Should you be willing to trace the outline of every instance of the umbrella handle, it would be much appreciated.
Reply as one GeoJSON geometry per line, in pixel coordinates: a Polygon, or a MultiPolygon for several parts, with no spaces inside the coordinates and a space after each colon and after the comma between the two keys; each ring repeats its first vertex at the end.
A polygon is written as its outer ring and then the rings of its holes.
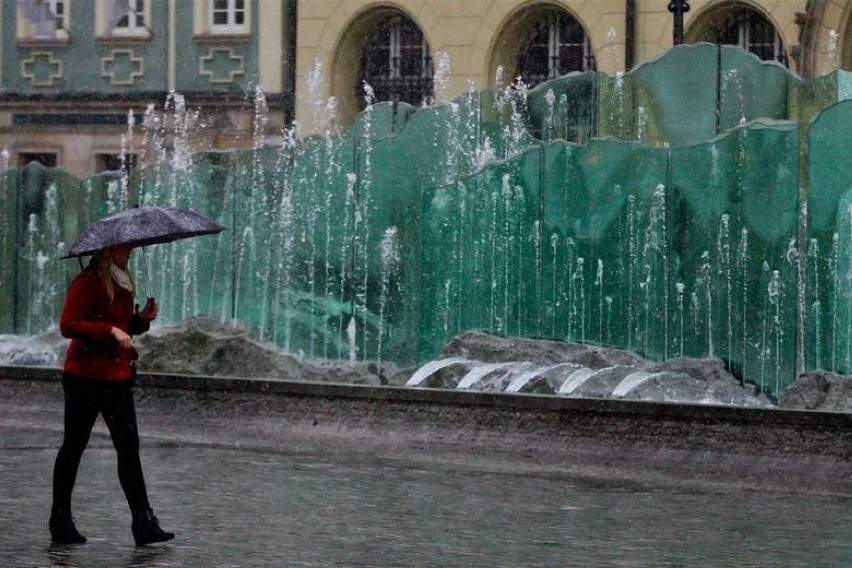
{"type": "Polygon", "coordinates": [[[147,297],[152,297],[151,294],[152,289],[150,272],[150,268],[147,253],[145,247],[141,247],[142,252],[144,260],[146,276],[147,276],[148,291],[147,297]]]}

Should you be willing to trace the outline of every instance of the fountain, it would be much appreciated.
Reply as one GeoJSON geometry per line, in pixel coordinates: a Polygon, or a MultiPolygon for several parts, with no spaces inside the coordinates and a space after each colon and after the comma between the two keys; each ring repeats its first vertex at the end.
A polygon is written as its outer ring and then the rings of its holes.
{"type": "MultiPolygon", "coordinates": [[[[186,141],[195,118],[180,95],[172,95],[163,117],[146,111],[144,156],[159,156],[154,165],[139,169],[128,180],[109,172],[79,182],[61,171],[34,166],[0,171],[0,240],[11,245],[0,248],[0,332],[37,335],[54,327],[61,290],[78,267],[57,257],[62,249],[89,221],[125,204],[164,204],[196,208],[229,228],[219,236],[151,248],[154,294],[161,300],[163,322],[201,313],[242,322],[299,358],[391,361],[409,367],[435,358],[450,338],[472,328],[504,336],[549,338],[629,349],[657,362],[682,357],[719,357],[734,375],[767,393],[778,393],[802,371],[819,368],[852,373],[852,315],[847,300],[852,289],[852,167],[842,154],[852,141],[852,74],[839,71],[809,82],[736,48],[701,44],[676,48],[623,74],[573,73],[529,89],[519,82],[497,91],[468,92],[453,101],[420,108],[386,103],[370,104],[347,131],[333,131],[335,101],[318,103],[317,112],[328,110],[328,135],[298,139],[288,130],[274,148],[262,136],[264,105],[258,103],[257,135],[251,151],[189,153],[186,141]]],[[[654,378],[635,369],[612,385],[621,395],[654,378]]],[[[516,390],[545,370],[526,369],[506,380],[516,390]]],[[[555,390],[579,388],[583,369],[564,368],[559,372],[572,375],[555,390]]]]}

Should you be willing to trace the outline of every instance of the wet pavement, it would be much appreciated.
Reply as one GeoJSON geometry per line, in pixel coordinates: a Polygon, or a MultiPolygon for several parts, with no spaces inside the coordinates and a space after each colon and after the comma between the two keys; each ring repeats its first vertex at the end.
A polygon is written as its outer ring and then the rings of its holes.
{"type": "MultiPolygon", "coordinates": [[[[521,406],[476,408],[471,406],[336,398],[339,388],[291,395],[150,387],[147,383],[137,393],[143,464],[153,505],[165,529],[178,533],[174,542],[135,548],[129,528],[130,518],[117,478],[114,452],[100,420],[84,458],[74,496],[75,516],[89,543],[79,547],[51,547],[47,530],[53,460],[61,437],[62,399],[58,381],[0,380],[0,567],[257,567],[663,567],[735,566],[849,568],[852,564],[852,506],[847,461],[835,458],[819,483],[805,487],[789,468],[796,457],[743,459],[762,444],[736,444],[730,432],[761,438],[770,428],[758,423],[746,428],[709,430],[728,442],[731,453],[716,453],[699,444],[693,452],[672,452],[676,432],[685,436],[682,447],[702,440],[701,419],[686,426],[667,423],[664,441],[637,428],[652,419],[636,414],[629,423],[634,440],[595,455],[593,449],[629,432],[626,424],[593,438],[582,427],[585,419],[602,428],[607,424],[598,414],[559,414],[566,422],[557,429],[521,406]],[[701,477],[682,474],[726,460],[744,466],[701,477]],[[677,471],[659,469],[677,457],[694,460],[691,467],[677,471]],[[763,476],[774,480],[767,486],[753,483],[763,476]],[[629,451],[651,436],[643,451],[629,451]]],[[[847,431],[838,426],[824,434],[826,447],[834,450],[847,431]]]]}
{"type": "Polygon", "coordinates": [[[129,516],[116,477],[114,452],[100,425],[85,455],[74,497],[77,524],[90,541],[81,547],[51,547],[46,530],[52,464],[61,433],[50,424],[34,427],[9,426],[9,420],[0,423],[0,557],[2,566],[144,567],[149,566],[364,566],[506,567],[533,566],[725,566],[852,567],[852,508],[849,499],[732,488],[681,485],[674,487],[574,477],[531,467],[507,467],[505,463],[480,458],[467,463],[435,456],[417,461],[369,458],[357,452],[328,455],[261,450],[232,445],[224,438],[193,443],[161,436],[143,439],[143,458],[152,502],[164,527],[179,534],[174,542],[148,547],[134,547],[129,529],[129,516]]]}

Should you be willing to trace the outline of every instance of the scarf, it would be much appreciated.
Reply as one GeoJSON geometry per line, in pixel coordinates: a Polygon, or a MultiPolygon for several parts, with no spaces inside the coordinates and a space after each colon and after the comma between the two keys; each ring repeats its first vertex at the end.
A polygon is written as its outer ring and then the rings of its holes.
{"type": "Polygon", "coordinates": [[[118,285],[132,293],[134,292],[133,284],[130,275],[128,271],[119,267],[113,263],[111,263],[111,273],[113,278],[118,285]]]}

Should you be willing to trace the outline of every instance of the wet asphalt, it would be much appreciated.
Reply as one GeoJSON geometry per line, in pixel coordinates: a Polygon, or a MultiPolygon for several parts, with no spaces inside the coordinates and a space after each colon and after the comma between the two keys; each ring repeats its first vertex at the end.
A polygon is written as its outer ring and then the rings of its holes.
{"type": "Polygon", "coordinates": [[[82,464],[73,500],[78,527],[90,540],[85,546],[51,546],[47,530],[52,466],[61,437],[61,404],[56,391],[25,386],[6,390],[0,405],[0,567],[256,567],[552,567],[575,566],[650,567],[771,566],[836,568],[852,566],[852,503],[848,497],[803,491],[758,489],[748,485],[653,481],[575,474],[571,468],[538,467],[534,462],[477,454],[365,452],[355,436],[347,448],[338,431],[333,452],[322,449],[329,433],[305,443],[273,443],[268,438],[289,435],[273,421],[274,412],[248,420],[237,404],[228,416],[196,418],[177,406],[142,398],[139,415],[143,462],[151,501],[164,528],[178,533],[174,542],[136,548],[130,530],[130,516],[117,480],[114,451],[102,423],[98,424],[82,464]],[[255,432],[255,444],[245,432],[255,432]]]}

